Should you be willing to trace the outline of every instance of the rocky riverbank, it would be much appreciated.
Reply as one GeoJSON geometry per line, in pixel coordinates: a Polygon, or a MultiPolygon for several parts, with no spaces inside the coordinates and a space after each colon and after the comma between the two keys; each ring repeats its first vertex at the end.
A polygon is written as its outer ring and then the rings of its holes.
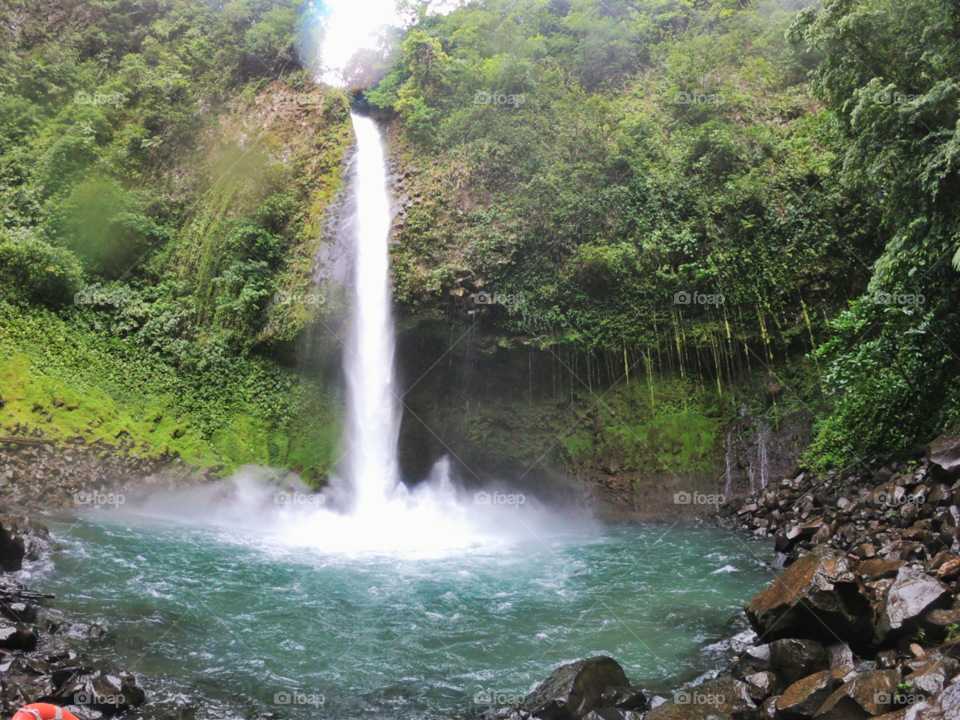
{"type": "Polygon", "coordinates": [[[116,445],[99,441],[87,443],[80,434],[58,442],[36,434],[28,436],[0,436],[0,502],[26,509],[42,509],[117,504],[118,494],[139,492],[156,486],[183,487],[216,478],[217,468],[197,469],[185,463],[175,452],[150,457],[143,448],[121,438],[116,445]]]}
{"type": "Polygon", "coordinates": [[[118,438],[116,443],[88,442],[80,435],[57,440],[45,437],[43,431],[19,432],[0,438],[0,570],[0,704],[0,718],[10,718],[20,707],[33,702],[46,702],[65,707],[83,720],[123,714],[144,703],[145,693],[134,674],[117,667],[100,648],[107,633],[99,625],[68,618],[55,607],[54,597],[35,592],[13,576],[26,565],[43,562],[55,546],[47,528],[35,519],[37,512],[69,507],[111,510],[157,487],[184,487],[212,479],[216,469],[199,470],[186,464],[175,452],[152,456],[128,438],[118,438]]]}
{"type": "Polygon", "coordinates": [[[722,506],[716,520],[723,526],[750,539],[773,538],[784,573],[745,607],[745,615],[757,637],[726,671],[709,681],[663,696],[648,697],[641,688],[631,686],[621,667],[611,658],[595,657],[560,667],[519,706],[486,711],[484,720],[759,720],[770,718],[790,720],[960,720],[960,504],[960,435],[942,437],[927,446],[922,457],[896,464],[867,463],[818,479],[805,472],[770,485],[756,495],[722,506]]]}
{"type": "Polygon", "coordinates": [[[50,604],[53,596],[35,592],[13,577],[26,563],[42,561],[54,546],[49,531],[40,523],[15,513],[1,512],[0,517],[0,621],[0,717],[9,718],[22,706],[36,702],[46,702],[67,708],[82,720],[91,720],[123,713],[145,702],[145,694],[134,675],[118,668],[106,658],[98,657],[95,649],[106,633],[100,626],[70,620],[50,604]]]}

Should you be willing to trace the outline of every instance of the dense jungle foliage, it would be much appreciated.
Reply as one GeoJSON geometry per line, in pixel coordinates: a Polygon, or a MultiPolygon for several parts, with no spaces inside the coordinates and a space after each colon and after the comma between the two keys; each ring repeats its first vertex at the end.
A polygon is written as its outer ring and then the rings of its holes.
{"type": "Polygon", "coordinates": [[[812,458],[821,469],[872,454],[907,451],[956,420],[960,397],[956,259],[958,234],[958,92],[960,8],[938,0],[835,0],[802,8],[773,2],[698,2],[610,0],[490,0],[470,3],[446,15],[422,15],[399,45],[386,38],[378,54],[360,53],[347,74],[372,108],[397,121],[403,154],[418,171],[415,187],[425,200],[412,206],[395,259],[398,297],[416,314],[445,297],[479,290],[524,295],[525,304],[479,309],[502,327],[541,347],[569,343],[595,354],[623,354],[637,370],[687,364],[720,382],[734,381],[747,365],[767,367],[771,382],[787,382],[795,400],[820,417],[812,458]],[[677,293],[723,294],[724,303],[701,304],[677,293]],[[795,368],[788,380],[778,360],[795,368]]]}
{"type": "MultiPolygon", "coordinates": [[[[434,14],[426,4],[406,3],[408,27],[384,32],[379,48],[358,53],[344,74],[357,105],[385,121],[392,152],[405,166],[400,241],[392,250],[396,298],[410,321],[453,314],[501,336],[503,345],[531,347],[578,365],[587,382],[611,382],[620,374],[699,380],[723,407],[746,378],[775,389],[781,407],[802,408],[819,418],[810,460],[822,470],[872,454],[904,453],[954,422],[960,405],[960,320],[957,300],[960,7],[944,0],[832,0],[823,4],[732,0],[484,0],[434,14]],[[509,305],[476,306],[471,299],[480,290],[524,298],[509,305]]],[[[334,460],[339,409],[331,383],[290,370],[291,348],[313,319],[342,310],[280,300],[308,295],[325,210],[342,185],[342,159],[351,140],[346,94],[314,83],[302,64],[323,42],[314,32],[323,6],[288,0],[110,0],[52,3],[4,0],[0,4],[0,355],[6,415],[36,425],[42,415],[32,407],[67,395],[85,398],[77,415],[56,420],[65,433],[93,424],[96,438],[114,439],[120,431],[203,464],[267,463],[305,469],[319,479],[334,460]]]]}
{"type": "Polygon", "coordinates": [[[197,463],[233,466],[246,462],[303,467],[329,460],[338,436],[333,400],[321,383],[305,381],[269,357],[299,336],[311,308],[277,299],[312,293],[312,264],[323,208],[339,187],[343,151],[350,141],[348,106],[341,92],[316,85],[301,67],[298,52],[311,41],[309,9],[294,1],[240,0],[226,3],[129,1],[41,3],[9,0],[0,7],[0,202],[4,211],[0,237],[0,331],[7,419],[36,425],[56,399],[76,394],[79,411],[56,419],[55,432],[85,431],[110,442],[121,432],[197,463]]]}

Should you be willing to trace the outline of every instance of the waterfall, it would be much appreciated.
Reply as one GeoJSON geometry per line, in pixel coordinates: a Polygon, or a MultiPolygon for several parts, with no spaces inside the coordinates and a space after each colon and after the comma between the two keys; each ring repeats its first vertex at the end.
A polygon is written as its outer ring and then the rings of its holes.
{"type": "Polygon", "coordinates": [[[728,501],[733,497],[732,472],[733,439],[732,436],[733,430],[728,430],[726,441],[725,464],[725,496],[728,501]]]}
{"type": "Polygon", "coordinates": [[[347,387],[347,412],[342,463],[320,494],[295,483],[278,490],[276,472],[245,468],[221,486],[209,486],[191,497],[158,502],[153,511],[192,521],[224,523],[233,528],[253,521],[258,532],[274,535],[285,545],[312,547],[326,553],[416,553],[419,557],[472,548],[487,552],[491,547],[536,539],[537,543],[574,523],[579,531],[592,531],[590,516],[571,508],[562,521],[540,504],[493,479],[481,492],[466,491],[451,476],[451,458],[441,457],[426,480],[409,489],[400,479],[398,447],[401,402],[395,383],[395,330],[392,316],[389,241],[392,218],[384,146],[373,119],[352,115],[357,147],[352,163],[351,196],[338,225],[353,245],[354,294],[343,360],[347,387]],[[217,502],[226,495],[230,502],[217,502]]]}
{"type": "Polygon", "coordinates": [[[348,412],[345,476],[355,496],[356,508],[360,512],[383,505],[399,482],[397,447],[399,428],[398,400],[394,384],[394,328],[392,319],[389,268],[389,233],[392,220],[386,173],[385,153],[378,129],[373,119],[352,115],[357,144],[355,186],[356,238],[354,296],[349,343],[344,359],[347,384],[348,412]]]}

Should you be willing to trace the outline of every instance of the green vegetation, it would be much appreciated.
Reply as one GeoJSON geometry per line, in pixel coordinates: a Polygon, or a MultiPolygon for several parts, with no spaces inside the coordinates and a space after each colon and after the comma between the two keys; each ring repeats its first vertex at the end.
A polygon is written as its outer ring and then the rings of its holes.
{"type": "MultiPolygon", "coordinates": [[[[960,47],[958,6],[939,0],[834,0],[793,10],[772,0],[703,2],[645,0],[483,0],[437,16],[412,2],[409,28],[384,34],[379,49],[360,52],[346,72],[355,101],[388,123],[391,148],[407,170],[404,227],[393,253],[395,295],[411,324],[474,308],[469,297],[480,289],[525,296],[522,305],[481,307],[476,319],[506,347],[536,349],[579,360],[578,373],[591,389],[633,377],[609,397],[623,423],[598,416],[563,440],[565,459],[577,465],[613,457],[619,467],[652,470],[648,443],[665,462],[707,471],[723,426],[745,404],[775,420],[798,410],[818,418],[810,462],[820,471],[875,454],[904,453],[956,422],[960,405],[959,206],[960,47]]],[[[2,421],[115,440],[122,430],[159,453],[165,445],[197,463],[233,467],[244,462],[286,464],[320,481],[333,458],[339,412],[329,389],[290,370],[294,344],[313,323],[341,317],[344,299],[331,290],[319,306],[278,300],[315,293],[310,278],[325,211],[342,184],[342,159],[351,139],[346,94],[314,83],[297,58],[300,47],[316,48],[309,21],[318,8],[295,0],[232,0],[215,7],[198,0],[59,2],[41,9],[23,0],[3,0],[0,40],[0,357],[7,414],[2,421]]],[[[522,455],[499,431],[504,411],[492,402],[477,411],[464,437],[522,455]]],[[[552,433],[550,418],[527,424],[552,433]]]]}
{"type": "Polygon", "coordinates": [[[411,205],[395,261],[398,298],[415,315],[479,289],[525,294],[525,305],[484,310],[484,323],[539,347],[569,346],[590,353],[598,364],[622,354],[638,372],[647,366],[680,380],[695,375],[722,391],[762,366],[778,384],[791,358],[806,357],[790,400],[820,416],[811,461],[821,470],[869,455],[904,452],[955,422],[960,396],[955,272],[948,259],[957,249],[957,144],[959,47],[953,42],[960,17],[954,4],[930,0],[837,0],[793,12],[768,1],[703,3],[615,0],[492,0],[468,3],[446,16],[422,16],[397,46],[385,45],[375,62],[365,53],[352,71],[365,102],[396,124],[398,154],[415,170],[409,189],[425,199],[411,205]],[[725,296],[723,304],[677,304],[673,297],[683,292],[725,296]],[[922,295],[922,306],[898,300],[922,295]]]}
{"type": "Polygon", "coordinates": [[[232,468],[244,463],[287,465],[318,481],[329,468],[339,433],[338,410],[326,389],[287,370],[293,342],[316,316],[339,313],[339,298],[320,306],[282,299],[315,293],[310,276],[326,207],[340,187],[343,153],[351,141],[347,100],[338,90],[313,84],[297,58],[299,22],[314,10],[294,0],[237,0],[216,6],[185,0],[164,4],[124,0],[96,3],[66,2],[44,7],[13,0],[2,8],[0,103],[0,357],[6,429],[18,422],[49,432],[148,444],[149,452],[176,451],[189,462],[232,468]]]}

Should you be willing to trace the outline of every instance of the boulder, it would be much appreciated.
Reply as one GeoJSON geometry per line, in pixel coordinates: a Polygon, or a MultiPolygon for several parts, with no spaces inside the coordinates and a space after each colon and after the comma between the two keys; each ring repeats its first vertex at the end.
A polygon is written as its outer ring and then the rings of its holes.
{"type": "Polygon", "coordinates": [[[935,478],[946,481],[953,480],[960,476],[960,431],[943,435],[926,445],[924,449],[926,456],[930,463],[932,472],[935,478]]]}
{"type": "Polygon", "coordinates": [[[947,635],[951,626],[960,626],[960,610],[955,606],[951,609],[935,609],[925,612],[920,621],[920,626],[924,631],[928,639],[937,642],[942,641],[947,635]]]}
{"type": "Polygon", "coordinates": [[[647,701],[644,692],[638,688],[634,688],[627,686],[608,686],[604,691],[602,695],[602,706],[632,711],[645,709],[647,701]]]}
{"type": "Polygon", "coordinates": [[[759,716],[757,707],[750,697],[748,686],[728,674],[686,690],[675,693],[672,701],[659,706],[645,715],[643,720],[706,720],[715,718],[719,720],[757,720],[759,716]]]}
{"type": "Polygon", "coordinates": [[[822,671],[801,679],[788,687],[779,697],[776,704],[777,717],[783,720],[807,720],[813,717],[832,693],[833,683],[830,671],[822,671]]]}
{"type": "Polygon", "coordinates": [[[856,646],[873,635],[873,612],[862,581],[853,569],[851,560],[841,551],[828,547],[818,547],[790,566],[773,584],[752,600],[746,609],[747,618],[758,635],[774,639],[791,637],[811,639],[831,643],[839,639],[856,646]]]}
{"type": "Polygon", "coordinates": [[[643,715],[639,712],[613,708],[605,708],[592,711],[585,716],[584,720],[643,720],[643,715]]]}
{"type": "Polygon", "coordinates": [[[751,698],[755,701],[760,702],[769,696],[775,691],[778,681],[774,673],[768,671],[764,671],[744,677],[744,682],[748,685],[751,698]]]}
{"type": "Polygon", "coordinates": [[[775,641],[770,644],[771,666],[786,686],[792,685],[802,678],[821,671],[828,670],[830,666],[829,656],[824,646],[816,641],[789,638],[775,641]]]}
{"type": "Polygon", "coordinates": [[[560,666],[525,699],[522,709],[543,720],[580,720],[592,711],[601,707],[603,692],[609,686],[630,686],[629,682],[621,666],[612,658],[605,656],[596,656],[560,666]]]}
{"type": "MultiPolygon", "coordinates": [[[[99,663],[92,665],[80,665],[72,668],[69,675],[51,696],[42,700],[58,705],[71,705],[107,714],[118,714],[143,703],[145,699],[145,693],[133,676],[120,673],[109,663],[99,663]]],[[[59,678],[63,680],[62,673],[59,678]]]]}
{"type": "Polygon", "coordinates": [[[898,670],[868,670],[845,684],[827,699],[815,716],[816,720],[865,720],[889,711],[901,677],[898,670]]]}
{"type": "Polygon", "coordinates": [[[957,672],[958,666],[957,661],[949,657],[941,656],[937,651],[932,651],[926,663],[908,677],[907,681],[911,686],[907,694],[927,698],[933,697],[943,691],[952,676],[957,672]]]}
{"type": "Polygon", "coordinates": [[[32,650],[36,647],[38,640],[36,634],[24,624],[0,620],[0,649],[7,650],[14,650],[27,651],[32,650]]]}
{"type": "Polygon", "coordinates": [[[18,515],[9,515],[6,520],[9,529],[21,542],[24,548],[25,558],[29,560],[38,560],[53,548],[53,539],[48,528],[40,522],[18,515]]]}
{"type": "Polygon", "coordinates": [[[23,561],[25,554],[25,548],[23,540],[10,532],[0,523],[0,569],[5,572],[13,572],[21,570],[23,561]]]}
{"type": "Polygon", "coordinates": [[[945,602],[949,602],[951,592],[949,587],[924,572],[919,566],[903,566],[898,572],[877,612],[878,620],[873,639],[878,645],[892,635],[902,635],[914,632],[923,614],[945,602]]]}
{"type": "Polygon", "coordinates": [[[947,560],[937,568],[937,577],[942,580],[947,581],[954,580],[960,577],[960,558],[953,558],[947,560]]]}
{"type": "Polygon", "coordinates": [[[960,683],[954,682],[935,698],[922,703],[923,707],[917,706],[919,711],[915,715],[916,720],[955,720],[960,717],[960,683]]]}
{"type": "Polygon", "coordinates": [[[861,563],[857,568],[857,573],[866,581],[875,581],[887,578],[893,579],[904,563],[899,560],[888,560],[872,559],[861,563]]]}
{"type": "Polygon", "coordinates": [[[770,648],[769,644],[750,647],[748,647],[738,659],[734,666],[733,671],[734,675],[739,679],[745,678],[745,676],[772,669],[770,648]]]}
{"type": "Polygon", "coordinates": [[[855,666],[852,651],[846,644],[840,643],[836,643],[826,647],[829,658],[831,674],[835,685],[840,685],[854,678],[855,676],[855,666]]]}

